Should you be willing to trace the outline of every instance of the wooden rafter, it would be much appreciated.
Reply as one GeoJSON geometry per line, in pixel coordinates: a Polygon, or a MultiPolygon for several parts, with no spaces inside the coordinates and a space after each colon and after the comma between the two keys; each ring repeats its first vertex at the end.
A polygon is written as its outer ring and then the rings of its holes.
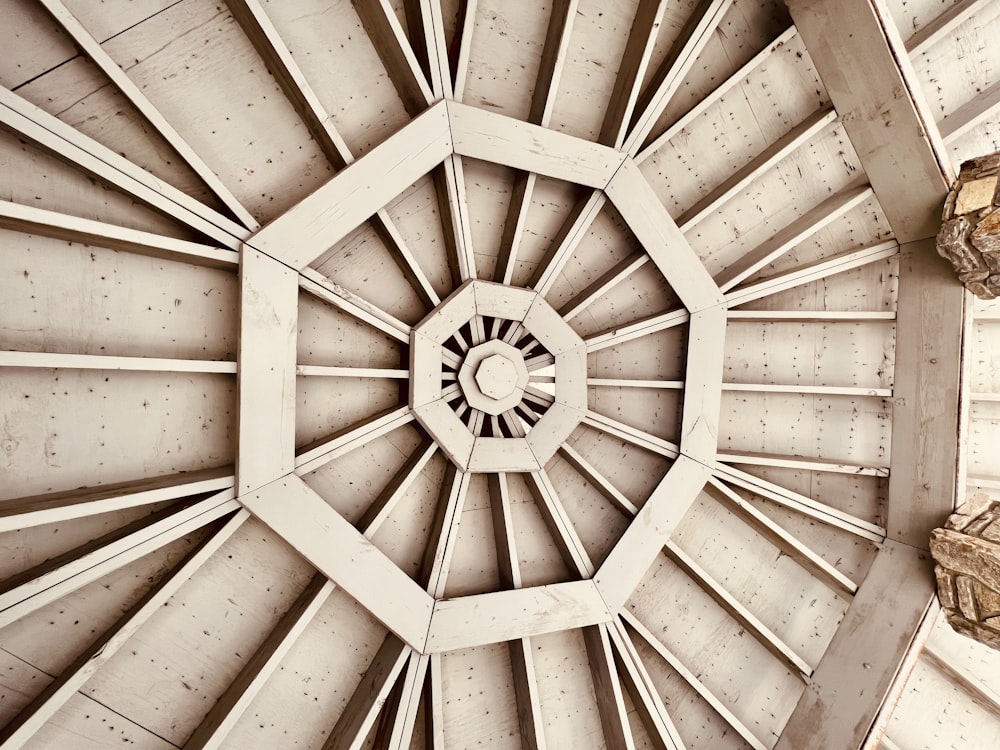
{"type": "Polygon", "coordinates": [[[600,624],[582,629],[586,647],[598,710],[608,750],[636,750],[624,701],[624,697],[606,625],[600,624]]]}
{"type": "Polygon", "coordinates": [[[421,571],[421,578],[429,594],[436,600],[444,598],[447,584],[447,579],[458,536],[458,530],[465,501],[468,491],[471,474],[457,470],[454,464],[449,463],[446,469],[436,512],[421,571]]]}
{"type": "Polygon", "coordinates": [[[585,339],[588,353],[615,346],[622,343],[687,323],[691,317],[686,309],[680,309],[657,314],[630,324],[593,335],[585,339]]]}
{"type": "Polygon", "coordinates": [[[942,138],[946,144],[950,145],[974,128],[996,116],[1000,108],[1000,82],[997,82],[978,94],[974,99],[945,116],[938,124],[942,138]]]}
{"type": "Polygon", "coordinates": [[[954,4],[948,7],[932,21],[922,27],[906,40],[905,45],[907,52],[912,56],[923,54],[937,43],[956,31],[958,27],[986,5],[985,0],[957,0],[954,4]]]}
{"type": "Polygon", "coordinates": [[[679,453],[679,446],[644,431],[595,412],[590,412],[583,420],[584,424],[631,444],[659,455],[672,459],[678,458],[679,453]]]}
{"type": "Polygon", "coordinates": [[[357,524],[359,529],[369,538],[373,536],[399,503],[437,450],[436,442],[426,437],[414,450],[406,462],[368,508],[357,524]]]}
{"type": "Polygon", "coordinates": [[[358,424],[347,427],[332,436],[303,448],[295,458],[295,470],[300,476],[310,472],[341,456],[362,446],[412,421],[414,417],[408,406],[399,406],[376,414],[358,424]]]}
{"type": "Polygon", "coordinates": [[[574,527],[546,471],[528,473],[528,486],[545,523],[567,567],[582,578],[587,579],[594,575],[595,568],[574,527]]]}
{"type": "Polygon", "coordinates": [[[401,321],[397,318],[366,301],[361,299],[330,281],[315,269],[308,268],[300,272],[299,283],[302,289],[329,303],[358,320],[401,342],[409,344],[410,326],[401,321]]]}
{"type": "Polygon", "coordinates": [[[191,550],[176,567],[162,578],[108,629],[86,648],[67,668],[0,730],[0,746],[7,748],[21,747],[71,698],[83,687],[90,678],[126,644],[129,640],[223,544],[249,517],[249,513],[239,510],[191,550]]]}

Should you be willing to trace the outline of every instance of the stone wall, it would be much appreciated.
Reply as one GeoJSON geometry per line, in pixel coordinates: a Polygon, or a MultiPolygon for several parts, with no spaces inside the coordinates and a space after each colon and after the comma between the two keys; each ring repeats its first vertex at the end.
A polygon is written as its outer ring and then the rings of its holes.
{"type": "Polygon", "coordinates": [[[959,176],[946,199],[943,216],[944,222],[937,239],[938,252],[952,263],[964,285],[975,295],[986,300],[1000,297],[1000,195],[998,191],[998,175],[1000,171],[1000,153],[969,160],[963,164],[959,176]]]}

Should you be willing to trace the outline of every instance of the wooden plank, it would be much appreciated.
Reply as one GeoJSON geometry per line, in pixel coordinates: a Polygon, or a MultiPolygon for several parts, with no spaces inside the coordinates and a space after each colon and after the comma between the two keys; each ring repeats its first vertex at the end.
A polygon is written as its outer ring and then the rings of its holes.
{"type": "Polygon", "coordinates": [[[603,190],[595,190],[588,195],[577,200],[537,267],[530,286],[543,296],[546,296],[581,241],[587,234],[591,225],[605,205],[607,199],[603,190]]]}
{"type": "Polygon", "coordinates": [[[722,383],[722,390],[765,393],[788,393],[822,395],[841,395],[859,397],[868,397],[889,398],[893,397],[893,390],[889,388],[875,388],[844,386],[822,386],[799,384],[789,384],[722,383]]]}
{"type": "Polygon", "coordinates": [[[744,605],[731,594],[675,543],[668,540],[664,547],[668,556],[707,594],[764,647],[778,658],[791,670],[804,678],[808,678],[812,673],[812,667],[772,631],[744,605]]]}
{"type": "Polygon", "coordinates": [[[722,480],[741,487],[761,496],[816,519],[845,530],[873,542],[880,543],[886,538],[885,529],[871,523],[773,483],[769,482],[725,464],[718,464],[714,473],[722,480]]]}
{"type": "Polygon", "coordinates": [[[685,381],[681,380],[647,380],[615,378],[587,378],[587,382],[588,386],[600,387],[627,387],[657,389],[680,390],[684,389],[685,381]]]}
{"type": "Polygon", "coordinates": [[[248,241],[252,247],[295,269],[304,268],[411,185],[447,158],[451,152],[451,138],[445,105],[440,103],[431,107],[388,139],[342,170],[329,181],[263,228],[248,241]]]}
{"type": "Polygon", "coordinates": [[[180,510],[171,513],[161,512],[135,522],[42,563],[4,582],[0,598],[0,627],[7,625],[141,557],[238,509],[240,504],[232,498],[232,491],[224,491],[180,510]]]}
{"type": "Polygon", "coordinates": [[[515,540],[507,475],[503,473],[492,473],[487,476],[490,502],[491,516],[493,523],[499,578],[504,587],[514,589],[522,587],[515,540]]]}
{"type": "Polygon", "coordinates": [[[62,522],[81,517],[184,498],[204,493],[230,490],[235,486],[232,467],[217,468],[131,481],[12,499],[0,502],[0,533],[45,524],[62,522]]]}
{"type": "Polygon", "coordinates": [[[706,489],[714,497],[721,500],[731,510],[740,516],[763,536],[835,591],[852,596],[856,593],[858,587],[854,582],[835,567],[753,505],[749,503],[718,478],[711,477],[706,489]]]}
{"type": "Polygon", "coordinates": [[[922,656],[976,703],[984,708],[993,715],[996,719],[1000,720],[1000,695],[989,685],[958,661],[950,658],[947,652],[939,651],[934,642],[930,641],[923,649],[922,656]]]}
{"type": "Polygon", "coordinates": [[[732,0],[700,0],[679,35],[667,57],[661,64],[649,85],[647,93],[637,103],[628,137],[624,144],[624,151],[634,156],[643,145],[661,115],[693,66],[698,56],[705,48],[732,4],[732,0]]]}
{"type": "Polygon", "coordinates": [[[389,633],[385,639],[351,697],[323,746],[323,750],[361,750],[380,712],[412,652],[411,648],[389,633]]]}
{"type": "Polygon", "coordinates": [[[627,257],[600,276],[563,306],[560,310],[560,315],[567,321],[577,316],[588,307],[646,264],[650,260],[650,256],[644,252],[635,256],[627,257]]]}
{"type": "Polygon", "coordinates": [[[620,344],[630,340],[662,331],[688,322],[690,315],[686,309],[680,309],[658,314],[625,326],[619,327],[593,335],[585,339],[588,353],[620,344]]]}
{"type": "Polygon", "coordinates": [[[308,268],[301,271],[299,277],[299,284],[302,289],[331,304],[351,316],[404,343],[409,344],[410,336],[410,326],[391,315],[333,283],[315,269],[308,268]]]}
{"type": "Polygon", "coordinates": [[[613,149],[566,135],[560,132],[455,102],[447,102],[456,153],[462,156],[484,160],[596,188],[604,188],[622,162],[622,155],[613,149]]]}
{"type": "Polygon", "coordinates": [[[641,86],[652,55],[667,3],[663,0],[640,0],[637,8],[616,77],[598,139],[599,143],[618,149],[622,146],[638,100],[641,86]]]}
{"type": "Polygon", "coordinates": [[[718,460],[725,463],[790,468],[802,471],[821,471],[866,476],[888,477],[890,472],[888,467],[865,465],[831,459],[815,458],[785,455],[728,451],[718,451],[717,456],[718,460]]]}
{"type": "Polygon", "coordinates": [[[581,580],[436,601],[427,638],[426,653],[436,653],[497,643],[610,621],[612,616],[592,580],[581,580]]]}
{"type": "Polygon", "coordinates": [[[754,283],[732,289],[726,293],[725,297],[730,310],[730,317],[735,313],[731,308],[791,289],[801,285],[896,256],[898,252],[898,245],[893,239],[812,263],[800,266],[790,271],[775,275],[754,283]]]}
{"type": "Polygon", "coordinates": [[[703,97],[661,134],[657,137],[634,158],[637,163],[641,163],[686,128],[696,119],[729,92],[742,82],[768,59],[772,54],[790,41],[796,34],[794,26],[790,26],[773,40],[771,44],[758,53],[722,83],[703,97]]]}
{"type": "Polygon", "coordinates": [[[359,424],[350,426],[331,437],[309,446],[305,446],[295,458],[295,472],[300,476],[310,472],[412,421],[415,417],[407,405],[393,408],[373,415],[359,424]]]}
{"type": "Polygon", "coordinates": [[[250,231],[259,229],[259,224],[211,169],[149,100],[142,91],[104,50],[99,41],[93,37],[67,7],[59,0],[42,0],[42,4],[47,11],[91,61],[101,71],[172,148],[240,223],[250,231]]]}
{"type": "Polygon", "coordinates": [[[619,673],[625,681],[625,685],[645,727],[655,750],[683,750],[684,745],[670,717],[654,683],[640,657],[629,632],[620,618],[616,618],[608,627],[608,633],[616,654],[619,673]]]}
{"type": "Polygon", "coordinates": [[[422,652],[433,605],[433,599],[393,562],[320,497],[295,476],[286,476],[242,498],[244,506],[281,536],[312,564],[336,583],[407,644],[422,652]],[[372,589],[371,581],[379,581],[378,591],[372,589]]]}
{"type": "Polygon", "coordinates": [[[814,113],[764,150],[689,208],[676,221],[682,232],[688,232],[730,200],[779,163],[823,132],[828,126],[837,121],[837,113],[831,108],[823,108],[814,113]]]}
{"type": "Polygon", "coordinates": [[[376,532],[403,498],[415,480],[419,476],[437,450],[436,442],[426,437],[414,450],[405,463],[363,514],[356,525],[369,540],[376,532]]]}
{"type": "Polygon", "coordinates": [[[508,643],[513,677],[513,681],[517,705],[518,722],[522,749],[527,750],[545,750],[547,746],[544,731],[544,721],[542,713],[531,642],[529,638],[517,638],[508,643]]]}
{"type": "Polygon", "coordinates": [[[336,586],[323,575],[318,573],[310,582],[243,667],[185,743],[184,748],[192,750],[213,750],[221,746],[236,723],[246,711],[267,680],[332,593],[336,586]]]}
{"type": "Polygon", "coordinates": [[[1000,80],[980,93],[972,100],[945,116],[938,124],[941,135],[946,144],[951,145],[968,132],[994,117],[1000,109],[1000,80]]]}
{"type": "Polygon", "coordinates": [[[181,240],[52,211],[0,200],[0,227],[17,231],[171,260],[213,267],[235,268],[239,261],[239,254],[232,250],[181,240]]]}
{"type": "Polygon", "coordinates": [[[404,369],[369,368],[334,366],[310,365],[296,365],[296,374],[300,376],[321,377],[338,377],[364,379],[371,378],[402,379],[409,379],[409,371],[404,369]]]}
{"type": "Polygon", "coordinates": [[[725,350],[727,315],[725,305],[721,305],[691,313],[689,326],[683,413],[681,427],[680,447],[684,454],[709,465],[714,463],[718,442],[725,350]]]}
{"type": "Polygon", "coordinates": [[[848,0],[788,0],[790,13],[860,160],[894,234],[901,243],[935,236],[940,224],[940,212],[951,181],[951,167],[933,121],[923,115],[926,108],[918,82],[908,79],[906,53],[890,18],[882,18],[879,0],[848,0]]]}
{"type": "Polygon", "coordinates": [[[894,391],[891,455],[892,477],[889,484],[887,529],[890,538],[927,550],[930,533],[955,507],[958,488],[956,481],[959,392],[963,351],[962,333],[964,324],[965,292],[947,261],[937,255],[934,239],[902,246],[899,267],[899,296],[897,308],[894,391]]]}
{"type": "Polygon", "coordinates": [[[689,669],[642,623],[629,610],[624,610],[620,616],[628,625],[633,630],[666,661],[670,668],[679,674],[709,705],[721,718],[735,730],[737,734],[755,750],[771,750],[759,739],[704,685],[695,673],[689,669]]]}
{"type": "Polygon", "coordinates": [[[588,579],[594,575],[595,570],[594,566],[547,473],[543,470],[527,474],[527,484],[546,525],[568,569],[577,573],[581,578],[588,579]]]}
{"type": "MultiPolygon", "coordinates": [[[[472,40],[478,7],[478,0],[462,0],[459,4],[459,15],[456,34],[459,47],[454,71],[452,71],[453,97],[455,101],[462,101],[464,94],[469,67],[472,40]]],[[[433,4],[440,4],[440,0],[429,0],[433,4]]],[[[439,49],[439,57],[443,56],[439,49]]]]}
{"type": "Polygon", "coordinates": [[[770,322],[774,321],[787,322],[862,322],[895,321],[897,316],[895,311],[794,310],[729,310],[728,315],[729,320],[770,322]]]}
{"type": "Polygon", "coordinates": [[[906,40],[905,47],[911,57],[922,54],[927,51],[933,46],[955,32],[958,27],[984,7],[986,3],[981,0],[957,0],[954,4],[949,6],[937,17],[919,29],[906,40]]]}
{"type": "Polygon", "coordinates": [[[621,492],[599,471],[568,443],[564,443],[560,448],[563,457],[607,499],[621,510],[631,516],[637,515],[637,507],[621,492]]]}
{"type": "Polygon", "coordinates": [[[618,611],[626,602],[696,498],[701,491],[710,473],[710,468],[684,455],[678,457],[663,479],[656,487],[594,576],[594,582],[612,611],[618,611]]]}
{"type": "Polygon", "coordinates": [[[224,374],[236,374],[238,363],[229,361],[172,359],[162,358],[75,354],[66,354],[30,351],[0,351],[0,367],[56,368],[167,372],[192,372],[224,374]]]}
{"type": "Polygon", "coordinates": [[[250,515],[244,510],[239,510],[187,554],[176,567],[162,578],[107,630],[84,650],[66,669],[0,730],[0,748],[17,748],[29,741],[42,726],[50,720],[67,701],[80,691],[89,679],[128,642],[131,638],[223,544],[242,524],[250,515]]]}
{"type": "Polygon", "coordinates": [[[804,692],[775,746],[775,750],[798,750],[803,747],[827,750],[859,747],[866,736],[898,670],[905,657],[917,629],[935,595],[929,553],[887,539],[846,613],[844,619],[812,676],[810,689],[804,692]]]}
{"type": "Polygon", "coordinates": [[[430,662],[430,656],[414,653],[410,655],[406,670],[400,684],[400,694],[398,706],[392,723],[391,732],[386,746],[388,750],[409,750],[426,679],[430,662]]]}
{"type": "Polygon", "coordinates": [[[582,629],[586,647],[598,710],[605,740],[608,750],[636,750],[624,702],[624,698],[606,625],[599,624],[582,629]]]}
{"type": "Polygon", "coordinates": [[[238,492],[242,495],[294,470],[295,418],[296,395],[295,374],[298,292],[297,274],[289,268],[245,245],[241,253],[240,275],[241,293],[241,311],[238,350],[238,376],[239,430],[236,467],[238,492]]]}
{"type": "Polygon", "coordinates": [[[0,86],[0,124],[55,155],[72,166],[81,169],[109,185],[131,195],[162,213],[191,227],[231,250],[238,250],[242,240],[248,236],[249,231],[161,180],[10,91],[0,86]]]}
{"type": "Polygon", "coordinates": [[[421,573],[421,577],[429,594],[436,600],[444,597],[452,559],[457,541],[459,525],[469,486],[471,474],[460,471],[450,462],[445,471],[431,531],[426,548],[421,573]]]}
{"type": "Polygon", "coordinates": [[[654,453],[673,459],[679,457],[679,448],[674,444],[643,431],[612,419],[604,415],[593,412],[589,412],[583,421],[587,425],[626,442],[654,453]]]}
{"type": "Polygon", "coordinates": [[[830,197],[782,229],[760,245],[749,251],[717,274],[715,279],[722,291],[727,292],[788,252],[797,245],[821,230],[849,211],[872,197],[872,188],[867,185],[853,185],[830,197]]]}
{"type": "Polygon", "coordinates": [[[634,162],[628,159],[615,174],[605,191],[619,213],[688,310],[693,312],[720,304],[723,299],[718,287],[709,275],[702,263],[634,162]]]}

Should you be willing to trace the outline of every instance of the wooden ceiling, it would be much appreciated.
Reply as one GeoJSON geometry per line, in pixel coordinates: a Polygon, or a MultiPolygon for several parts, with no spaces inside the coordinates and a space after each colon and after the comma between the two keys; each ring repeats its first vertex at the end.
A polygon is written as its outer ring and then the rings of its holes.
{"type": "Polygon", "coordinates": [[[0,75],[0,393],[0,747],[647,748],[933,748],[1000,743],[999,664],[939,626],[926,535],[968,491],[1000,493],[1000,306],[970,302],[932,246],[944,194],[961,160],[1000,147],[1000,2],[985,0],[556,0],[543,4],[517,0],[133,0],[2,0],[0,75]],[[495,416],[468,402],[457,375],[470,348],[497,337],[519,348],[531,377],[518,406],[495,416]],[[527,446],[537,469],[502,462],[527,446]]]}

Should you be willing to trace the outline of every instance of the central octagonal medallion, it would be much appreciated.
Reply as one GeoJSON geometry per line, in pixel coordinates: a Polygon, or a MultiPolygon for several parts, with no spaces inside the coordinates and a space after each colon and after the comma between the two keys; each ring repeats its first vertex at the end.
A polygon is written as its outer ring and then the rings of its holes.
{"type": "Polygon", "coordinates": [[[585,416],[587,405],[586,378],[586,348],[584,342],[545,300],[532,290],[475,280],[465,282],[411,331],[410,380],[410,407],[418,420],[459,470],[475,472],[524,472],[540,470],[585,416]],[[531,371],[546,369],[553,365],[555,375],[538,375],[537,383],[552,383],[551,393],[531,385],[531,371]],[[493,427],[483,434],[482,425],[488,416],[493,427]]]}

